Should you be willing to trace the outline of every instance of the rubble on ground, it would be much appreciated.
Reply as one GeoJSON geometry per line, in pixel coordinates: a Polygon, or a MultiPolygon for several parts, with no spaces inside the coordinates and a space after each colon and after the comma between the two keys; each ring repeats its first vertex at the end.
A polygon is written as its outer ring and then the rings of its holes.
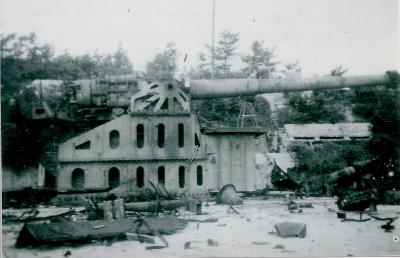
{"type": "MultiPolygon", "coordinates": [[[[400,220],[396,219],[400,213],[400,206],[379,206],[375,219],[366,212],[363,218],[371,218],[363,223],[344,222],[328,209],[334,210],[334,199],[320,198],[292,199],[291,203],[303,207],[312,205],[312,209],[305,208],[301,214],[288,212],[288,203],[282,199],[266,200],[244,200],[243,205],[233,207],[239,214],[227,211],[227,207],[210,200],[201,204],[202,213],[197,215],[197,207],[182,206],[175,210],[160,210],[157,215],[154,210],[147,212],[132,212],[125,210],[124,218],[118,218],[118,202],[116,197],[111,203],[112,220],[100,219],[88,220],[90,208],[84,212],[84,208],[75,208],[73,213],[67,213],[70,209],[48,208],[38,209],[41,220],[27,222],[12,220],[7,221],[3,228],[3,244],[5,252],[12,257],[57,257],[57,250],[62,255],[81,257],[99,257],[110,256],[114,257],[173,256],[273,256],[344,256],[350,253],[357,256],[374,255],[392,255],[400,252],[400,248],[393,239],[397,232],[400,220]],[[45,245],[41,248],[17,249],[13,246],[16,241],[19,246],[45,245]],[[82,243],[83,239],[85,244],[74,247],[62,243],[82,243]],[[372,246],[365,247],[365,241],[374,241],[372,246]],[[45,248],[50,244],[57,245],[51,249],[45,248]],[[52,212],[45,213],[46,209],[52,212]],[[346,230],[346,235],[341,234],[346,230]]],[[[26,210],[8,210],[3,213],[4,216],[16,218],[23,214],[33,214],[37,212],[26,210]]],[[[342,211],[348,219],[359,219],[359,212],[342,211]]],[[[92,207],[101,206],[99,202],[92,207]]],[[[124,208],[130,205],[125,204],[124,208]]]]}

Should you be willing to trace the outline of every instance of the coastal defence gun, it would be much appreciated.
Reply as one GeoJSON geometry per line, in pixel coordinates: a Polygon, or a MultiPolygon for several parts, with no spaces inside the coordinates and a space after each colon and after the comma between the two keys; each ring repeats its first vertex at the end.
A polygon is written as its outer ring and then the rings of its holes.
{"type": "MultiPolygon", "coordinates": [[[[186,83],[175,81],[151,82],[122,77],[114,80],[82,80],[65,83],[60,91],[69,94],[58,94],[66,105],[74,108],[75,113],[81,116],[50,110],[52,105],[35,119],[62,119],[66,117],[73,122],[80,120],[98,120],[102,123],[85,132],[60,143],[57,151],[56,166],[47,166],[43,163],[44,183],[47,175],[53,178],[51,186],[59,193],[113,192],[122,196],[128,193],[139,193],[147,184],[148,180],[161,183],[171,192],[197,194],[206,193],[211,189],[220,190],[225,184],[233,184],[238,191],[251,192],[264,189],[267,182],[262,165],[256,163],[256,155],[269,152],[265,140],[259,139],[266,133],[267,128],[233,128],[229,127],[213,128],[201,128],[196,116],[190,109],[190,101],[197,99],[255,95],[265,93],[367,87],[385,85],[389,87],[396,87],[400,80],[398,72],[388,72],[384,74],[369,76],[330,76],[305,79],[239,79],[193,80],[186,83]]],[[[51,91],[47,97],[39,91],[43,103],[56,91],[51,91]]]]}
{"type": "MultiPolygon", "coordinates": [[[[175,97],[176,101],[186,102],[191,99],[197,99],[242,96],[248,96],[266,93],[286,92],[316,90],[322,90],[364,87],[382,85],[395,86],[399,80],[399,74],[394,71],[379,75],[359,76],[328,76],[303,79],[226,79],[204,80],[194,80],[183,83],[177,81],[155,82],[140,80],[131,75],[121,76],[109,76],[104,78],[72,81],[67,82],[56,80],[35,80],[21,93],[29,92],[31,96],[20,98],[20,102],[29,102],[22,105],[28,107],[23,110],[26,117],[35,120],[52,118],[70,121],[88,121],[92,120],[107,121],[126,112],[131,104],[130,98],[137,93],[144,99],[145,94],[153,96],[157,93],[162,99],[164,94],[168,95],[167,100],[173,103],[175,97]],[[177,91],[176,88],[180,88],[186,94],[182,99],[177,91]],[[189,83],[189,88],[183,85],[189,83]]],[[[160,102],[160,98],[154,97],[145,101],[150,102],[155,101],[160,102]]]]}

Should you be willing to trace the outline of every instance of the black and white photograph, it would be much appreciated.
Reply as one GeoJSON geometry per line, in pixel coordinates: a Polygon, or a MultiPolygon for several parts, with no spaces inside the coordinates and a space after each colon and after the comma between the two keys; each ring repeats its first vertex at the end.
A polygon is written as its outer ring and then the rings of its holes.
{"type": "Polygon", "coordinates": [[[2,209],[1,257],[10,258],[261,257],[341,257],[400,256],[400,0],[31,0],[0,0],[1,153],[2,209]]]}

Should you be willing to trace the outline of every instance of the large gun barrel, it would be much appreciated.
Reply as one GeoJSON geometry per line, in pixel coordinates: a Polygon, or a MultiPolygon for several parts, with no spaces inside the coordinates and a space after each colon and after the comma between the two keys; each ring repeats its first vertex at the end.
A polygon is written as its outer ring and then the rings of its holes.
{"type": "Polygon", "coordinates": [[[206,80],[193,80],[190,84],[190,93],[192,99],[197,99],[217,97],[228,97],[250,95],[254,95],[266,93],[287,92],[313,90],[322,90],[346,88],[365,86],[391,85],[399,82],[399,74],[396,72],[388,72],[381,75],[353,76],[328,76],[303,79],[228,79],[206,80]]]}

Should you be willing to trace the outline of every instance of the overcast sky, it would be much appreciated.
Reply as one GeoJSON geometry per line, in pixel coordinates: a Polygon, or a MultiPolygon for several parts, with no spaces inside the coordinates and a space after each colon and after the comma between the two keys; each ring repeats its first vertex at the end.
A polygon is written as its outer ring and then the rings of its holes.
{"type": "MultiPolygon", "coordinates": [[[[249,52],[251,43],[256,40],[263,40],[267,47],[276,47],[277,61],[287,62],[299,60],[300,64],[303,69],[302,76],[306,77],[316,74],[325,74],[338,65],[349,68],[348,74],[376,74],[391,69],[400,70],[399,31],[399,0],[266,0],[216,0],[216,33],[226,29],[240,34],[239,52],[249,52]]],[[[27,34],[35,31],[40,42],[53,44],[58,55],[66,50],[75,55],[79,54],[92,53],[96,50],[108,53],[115,51],[120,43],[128,53],[136,69],[143,70],[146,64],[158,51],[162,51],[168,42],[175,42],[181,55],[180,64],[184,55],[188,53],[188,63],[192,65],[196,63],[198,52],[205,50],[204,43],[211,43],[212,0],[84,0],[0,0],[0,26],[2,33],[10,33],[27,34]]]]}

